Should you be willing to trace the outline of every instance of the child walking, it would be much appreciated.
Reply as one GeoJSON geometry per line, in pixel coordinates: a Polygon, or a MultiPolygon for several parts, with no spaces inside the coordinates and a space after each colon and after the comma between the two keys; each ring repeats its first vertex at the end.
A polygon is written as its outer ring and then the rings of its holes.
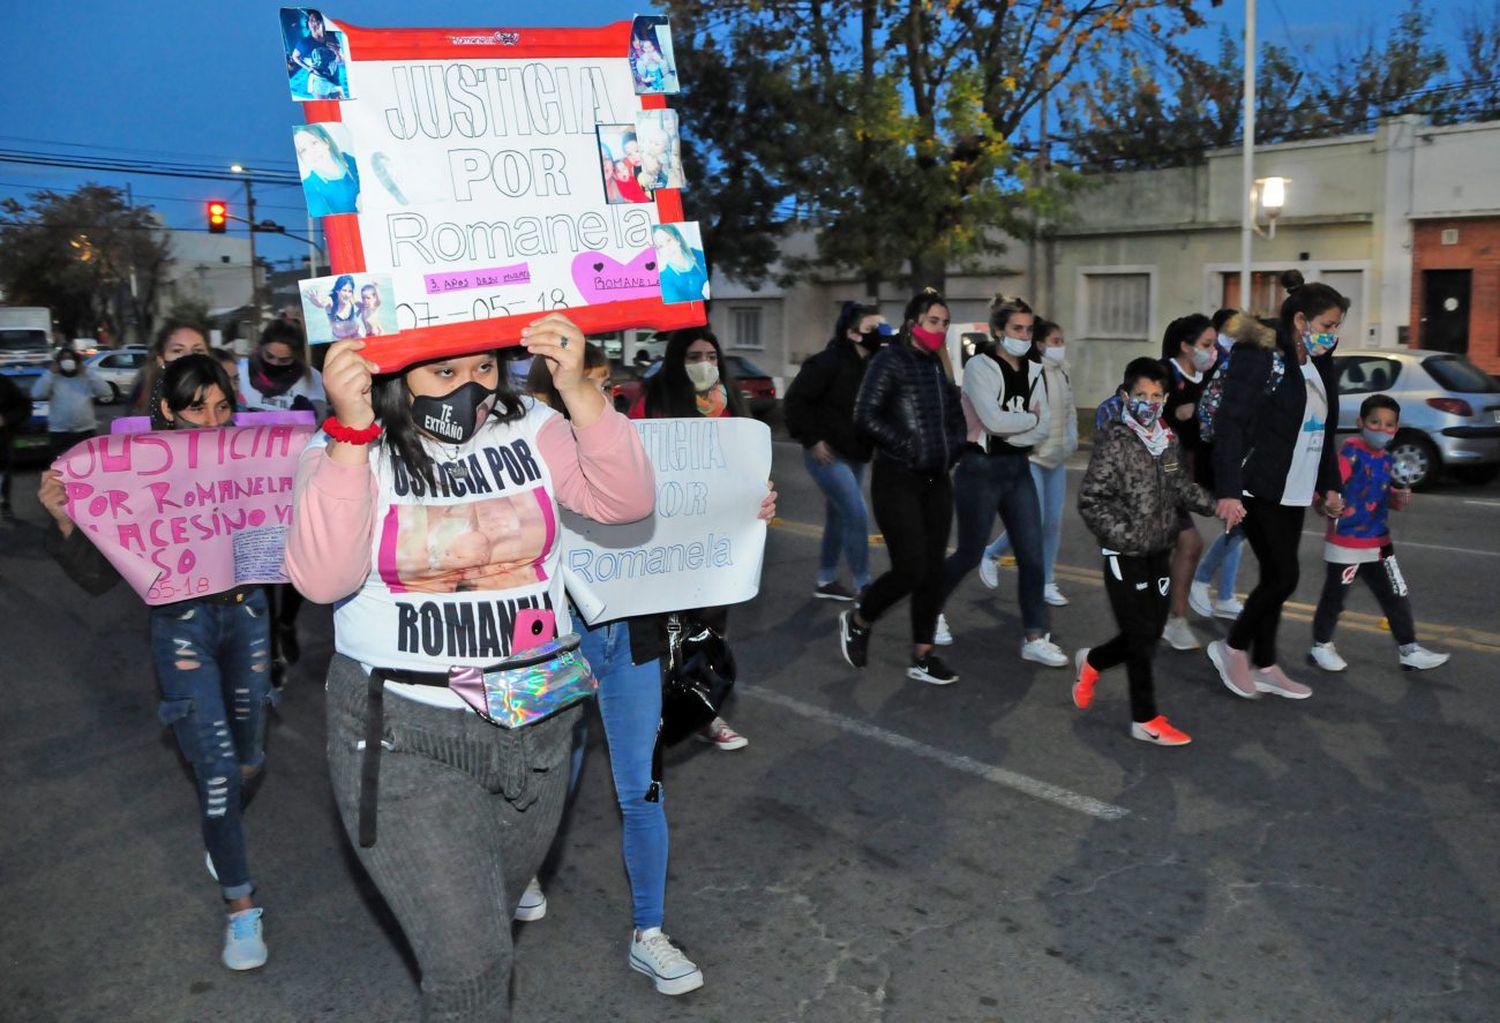
{"type": "Polygon", "coordinates": [[[1325,547],[1326,577],[1313,622],[1313,641],[1308,660],[1325,671],[1340,672],[1348,667],[1333,644],[1333,634],[1350,588],[1361,577],[1379,602],[1398,647],[1402,670],[1427,670],[1448,662],[1449,655],[1426,650],[1418,643],[1406,585],[1395,556],[1387,523],[1388,511],[1404,509],[1412,493],[1394,480],[1392,456],[1385,452],[1399,425],[1400,404],[1388,395],[1378,394],[1366,398],[1360,407],[1360,434],[1345,441],[1338,454],[1345,511],[1329,523],[1325,547]]]}
{"type": "Polygon", "coordinates": [[[1105,589],[1119,630],[1106,644],[1077,652],[1073,700],[1078,709],[1089,709],[1100,673],[1123,663],[1128,671],[1133,738],[1160,745],[1186,745],[1191,738],[1160,715],[1155,704],[1152,661],[1168,617],[1172,553],[1184,510],[1213,515],[1216,506],[1211,494],[1193,481],[1181,459],[1177,440],[1162,421],[1169,373],[1160,361],[1139,357],[1127,365],[1122,386],[1125,397],[1122,417],[1107,423],[1099,434],[1080,490],[1079,512],[1102,546],[1105,589]]]}

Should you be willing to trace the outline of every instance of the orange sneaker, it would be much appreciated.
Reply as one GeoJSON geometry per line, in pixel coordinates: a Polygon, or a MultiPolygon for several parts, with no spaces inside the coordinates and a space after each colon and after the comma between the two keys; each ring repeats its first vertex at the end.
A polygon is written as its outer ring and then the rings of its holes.
{"type": "Polygon", "coordinates": [[[1188,744],[1192,741],[1189,735],[1171,725],[1164,716],[1159,715],[1148,722],[1133,722],[1131,728],[1132,737],[1150,743],[1167,746],[1179,746],[1188,744]]]}
{"type": "Polygon", "coordinates": [[[1094,695],[1094,687],[1099,677],[1099,672],[1088,664],[1087,659],[1089,648],[1081,648],[1075,655],[1074,661],[1077,672],[1077,678],[1072,690],[1072,698],[1075,706],[1082,710],[1086,710],[1091,706],[1094,695]]]}

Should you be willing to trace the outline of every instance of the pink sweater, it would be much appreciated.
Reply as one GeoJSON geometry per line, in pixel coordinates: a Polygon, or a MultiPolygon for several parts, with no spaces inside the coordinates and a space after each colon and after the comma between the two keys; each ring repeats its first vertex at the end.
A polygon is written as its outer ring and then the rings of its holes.
{"type": "MultiPolygon", "coordinates": [[[[372,550],[377,524],[388,510],[380,507],[376,476],[369,465],[348,466],[331,460],[323,446],[312,446],[304,453],[297,476],[293,499],[294,515],[286,546],[285,565],[288,576],[299,591],[315,602],[332,603],[352,594],[361,587],[372,569],[372,550]]],[[[636,521],[653,513],[655,492],[653,468],[628,418],[611,408],[589,427],[577,430],[559,414],[545,421],[535,437],[539,453],[550,474],[557,503],[592,520],[609,523],[636,521]]],[[[372,459],[388,457],[382,448],[371,452],[372,459]]]]}

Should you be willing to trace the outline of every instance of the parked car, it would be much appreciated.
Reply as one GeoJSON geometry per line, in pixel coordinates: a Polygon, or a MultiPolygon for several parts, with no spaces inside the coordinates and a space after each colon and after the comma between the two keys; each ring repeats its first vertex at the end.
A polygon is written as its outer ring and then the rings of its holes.
{"type": "Polygon", "coordinates": [[[1386,392],[1401,404],[1400,428],[1390,448],[1399,474],[1414,487],[1430,487],[1446,472],[1465,482],[1485,482],[1500,474],[1500,384],[1461,355],[1434,351],[1399,349],[1339,350],[1334,360],[1339,373],[1340,405],[1338,429],[1341,434],[1357,433],[1359,406],[1367,395],[1386,392]]]}
{"type": "Polygon", "coordinates": [[[109,384],[111,396],[106,403],[118,402],[129,393],[148,356],[148,350],[144,347],[128,347],[115,350],[106,350],[86,359],[85,363],[89,370],[109,384]]]}
{"type": "MultiPolygon", "coordinates": [[[[14,450],[16,462],[26,464],[46,460],[50,447],[48,428],[49,401],[42,399],[33,399],[31,418],[16,430],[14,437],[14,450]]],[[[9,377],[28,396],[37,379],[47,370],[42,367],[0,366],[0,373],[9,377]]]]}

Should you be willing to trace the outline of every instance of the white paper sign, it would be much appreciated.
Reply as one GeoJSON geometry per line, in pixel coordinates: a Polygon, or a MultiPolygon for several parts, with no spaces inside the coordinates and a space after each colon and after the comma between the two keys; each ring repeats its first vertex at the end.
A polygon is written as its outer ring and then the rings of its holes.
{"type": "Polygon", "coordinates": [[[752,599],[758,591],[768,526],[758,517],[771,467],[771,433],[765,424],[749,418],[650,419],[633,423],[656,470],[657,507],[653,517],[626,525],[603,525],[566,511],[562,515],[563,572],[569,593],[589,624],[631,616],[733,604],[752,599]]]}

